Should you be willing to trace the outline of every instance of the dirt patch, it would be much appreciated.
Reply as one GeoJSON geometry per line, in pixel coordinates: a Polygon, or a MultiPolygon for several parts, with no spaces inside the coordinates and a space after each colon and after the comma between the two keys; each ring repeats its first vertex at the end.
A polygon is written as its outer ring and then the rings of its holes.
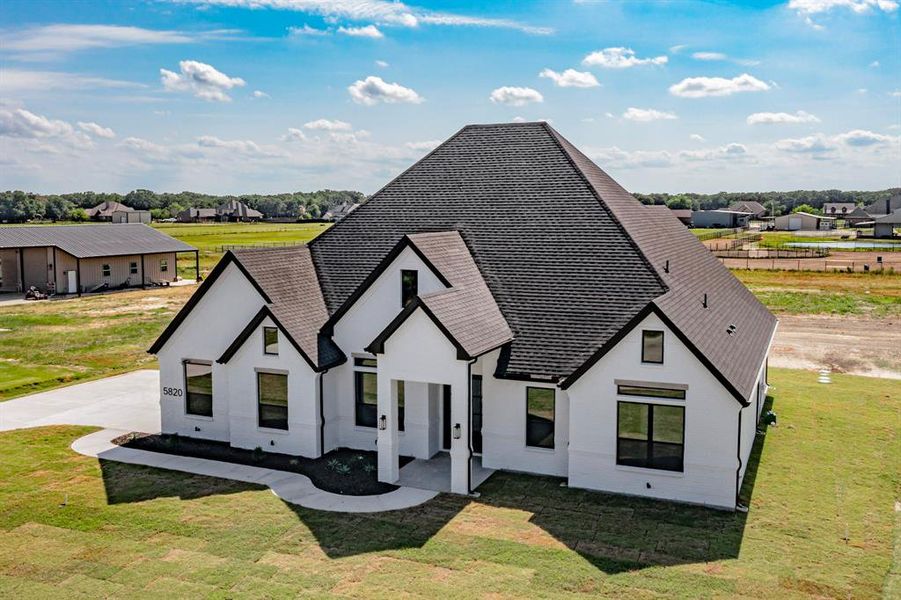
{"type": "MultiPolygon", "coordinates": [[[[377,456],[375,452],[345,449],[336,449],[316,459],[312,459],[279,453],[265,452],[260,449],[248,450],[233,447],[226,443],[174,435],[133,432],[111,440],[116,444],[124,447],[167,454],[207,459],[297,473],[305,475],[320,489],[339,494],[360,496],[382,494],[397,490],[398,486],[377,481],[377,456]]],[[[401,467],[411,461],[410,457],[400,457],[401,467]]]]}
{"type": "Polygon", "coordinates": [[[837,372],[885,378],[901,379],[901,335],[897,319],[880,319],[822,315],[779,315],[780,322],[769,361],[770,366],[800,369],[817,369],[828,367],[837,372]]]}

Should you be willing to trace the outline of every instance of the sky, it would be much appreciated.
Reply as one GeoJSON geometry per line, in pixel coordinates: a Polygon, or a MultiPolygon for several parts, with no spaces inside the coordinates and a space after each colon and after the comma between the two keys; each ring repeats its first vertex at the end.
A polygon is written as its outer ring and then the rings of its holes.
{"type": "Polygon", "coordinates": [[[466,124],[545,120],[632,192],[698,192],[820,189],[870,190],[901,186],[901,42],[898,0],[669,1],[513,0],[480,1],[286,0],[83,0],[79,1],[5,0],[0,4],[0,188],[52,193],[92,190],[123,193],[135,188],[229,194],[351,189],[371,194],[466,124]]]}

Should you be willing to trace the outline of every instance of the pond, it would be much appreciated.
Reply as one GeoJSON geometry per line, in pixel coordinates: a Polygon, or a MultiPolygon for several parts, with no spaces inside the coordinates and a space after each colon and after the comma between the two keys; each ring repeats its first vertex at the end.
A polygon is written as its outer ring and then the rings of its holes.
{"type": "Polygon", "coordinates": [[[843,249],[876,249],[893,248],[901,251],[901,244],[889,242],[867,241],[828,241],[826,242],[791,242],[784,245],[792,247],[807,248],[820,248],[843,249]]]}

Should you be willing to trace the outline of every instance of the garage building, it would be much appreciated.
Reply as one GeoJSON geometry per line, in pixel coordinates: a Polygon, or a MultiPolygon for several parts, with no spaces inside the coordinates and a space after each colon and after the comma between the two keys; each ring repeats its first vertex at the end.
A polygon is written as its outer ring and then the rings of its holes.
{"type": "Polygon", "coordinates": [[[804,212],[797,212],[776,217],[774,220],[775,230],[786,231],[806,231],[827,230],[835,228],[835,218],[816,215],[804,212]]]}
{"type": "Polygon", "coordinates": [[[143,224],[97,224],[98,225],[0,227],[0,292],[21,292],[33,286],[41,291],[70,294],[128,287],[143,287],[154,284],[167,284],[177,279],[177,253],[193,252],[196,273],[199,277],[199,261],[197,249],[143,224]]]}

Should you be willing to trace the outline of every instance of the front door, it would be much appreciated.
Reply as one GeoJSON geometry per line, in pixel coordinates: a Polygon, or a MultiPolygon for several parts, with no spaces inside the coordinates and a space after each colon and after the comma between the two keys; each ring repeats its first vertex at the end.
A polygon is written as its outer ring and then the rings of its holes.
{"type": "Polygon", "coordinates": [[[473,453],[478,454],[482,454],[482,376],[478,375],[473,375],[471,384],[472,396],[472,445],[473,453]]]}
{"type": "Polygon", "coordinates": [[[451,385],[442,385],[442,449],[446,450],[450,450],[451,446],[452,433],[451,414],[451,385]]]}

